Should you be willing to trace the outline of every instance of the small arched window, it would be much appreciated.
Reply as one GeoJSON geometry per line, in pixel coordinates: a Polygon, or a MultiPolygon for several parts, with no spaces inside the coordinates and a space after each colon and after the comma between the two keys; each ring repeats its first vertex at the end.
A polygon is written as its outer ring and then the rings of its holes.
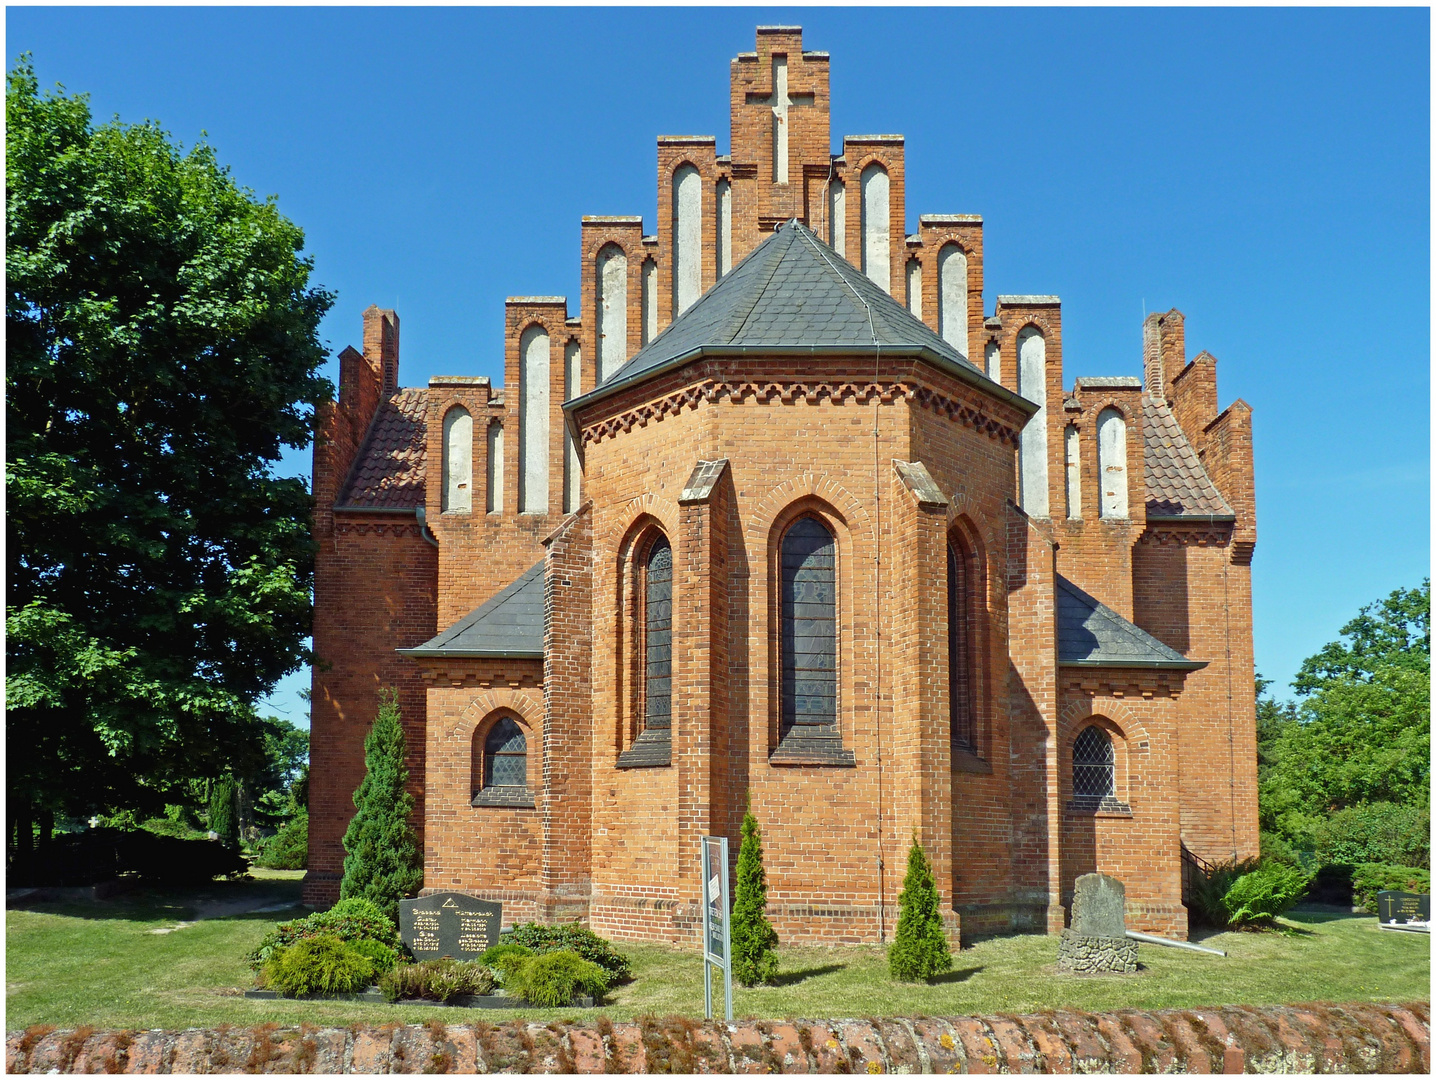
{"type": "Polygon", "coordinates": [[[481,728],[475,735],[473,770],[473,805],[502,805],[533,806],[533,799],[528,786],[527,753],[527,739],[519,725],[511,716],[502,716],[485,731],[481,728]]]}
{"type": "Polygon", "coordinates": [[[805,515],[788,530],[781,544],[782,701],[782,726],[784,734],[795,729],[809,729],[812,734],[835,728],[837,716],[836,548],[833,535],[818,519],[805,515]]]}
{"type": "Polygon", "coordinates": [[[1073,796],[1080,799],[1100,799],[1114,797],[1115,791],[1114,781],[1115,763],[1114,749],[1110,735],[1098,725],[1089,725],[1079,733],[1073,744],[1073,796]]]}
{"type": "Polygon", "coordinates": [[[671,638],[672,616],[672,549],[667,539],[659,536],[647,554],[645,571],[644,626],[645,692],[644,726],[646,731],[660,731],[666,733],[671,730],[671,638]]]}
{"type": "Polygon", "coordinates": [[[954,749],[972,753],[977,753],[976,741],[974,669],[972,643],[972,589],[971,574],[966,553],[951,539],[947,547],[948,567],[948,628],[951,741],[954,749]]]}

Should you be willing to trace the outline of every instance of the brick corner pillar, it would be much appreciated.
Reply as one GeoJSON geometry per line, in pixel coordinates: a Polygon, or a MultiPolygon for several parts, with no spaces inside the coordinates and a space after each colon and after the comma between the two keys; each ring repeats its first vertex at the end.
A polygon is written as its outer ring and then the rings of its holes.
{"type": "Polygon", "coordinates": [[[543,825],[541,868],[542,908],[548,921],[586,915],[591,876],[592,762],[591,650],[592,646],[592,501],[586,501],[545,539],[544,660],[543,787],[538,799],[543,825]]]}
{"type": "MultiPolygon", "coordinates": [[[[950,503],[922,462],[892,461],[892,604],[887,620],[894,677],[893,761],[896,778],[893,812],[899,849],[905,852],[914,830],[930,861],[936,882],[952,882],[952,803],[947,590],[946,528],[950,503]]],[[[948,887],[944,921],[953,937],[960,923],[948,887]]]]}
{"type": "Polygon", "coordinates": [[[682,906],[697,911],[701,900],[699,855],[701,837],[714,834],[733,814],[728,803],[739,795],[722,782],[727,763],[728,695],[728,609],[727,586],[728,527],[731,486],[727,459],[698,461],[679,498],[680,515],[674,567],[674,645],[672,669],[673,717],[673,759],[678,781],[678,842],[676,874],[682,906]]]}

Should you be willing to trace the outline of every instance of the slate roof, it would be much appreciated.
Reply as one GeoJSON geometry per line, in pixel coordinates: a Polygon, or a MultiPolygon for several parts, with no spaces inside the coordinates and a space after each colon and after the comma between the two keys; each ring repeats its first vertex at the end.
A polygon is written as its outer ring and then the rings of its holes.
{"type": "Polygon", "coordinates": [[[848,347],[866,352],[878,348],[918,352],[1008,400],[1023,403],[1030,412],[1036,407],[989,380],[976,366],[797,220],[791,220],[771,235],[603,384],[565,406],[576,407],[701,353],[758,349],[818,351],[848,347]]]}
{"type": "Polygon", "coordinates": [[[1211,481],[1169,407],[1143,393],[1144,446],[1145,477],[1147,492],[1146,514],[1148,519],[1198,518],[1234,520],[1234,512],[1211,481]]]}
{"type": "Polygon", "coordinates": [[[1064,666],[1095,667],[1129,667],[1184,670],[1195,670],[1207,666],[1205,662],[1188,660],[1061,576],[1057,575],[1058,663],[1064,666]]]}
{"type": "Polygon", "coordinates": [[[540,561],[499,593],[421,646],[396,651],[415,657],[473,657],[542,658],[544,621],[544,563],[540,561]]]}
{"type": "Polygon", "coordinates": [[[356,456],[338,505],[378,509],[412,509],[424,504],[427,448],[426,415],[428,397],[426,388],[404,388],[380,403],[365,440],[356,456]]]}

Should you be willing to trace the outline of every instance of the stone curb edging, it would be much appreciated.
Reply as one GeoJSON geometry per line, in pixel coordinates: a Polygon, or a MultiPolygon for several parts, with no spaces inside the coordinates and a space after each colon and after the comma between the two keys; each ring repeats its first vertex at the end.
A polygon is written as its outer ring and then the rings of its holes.
{"type": "Polygon", "coordinates": [[[399,1073],[439,1072],[716,1073],[999,1073],[1144,1072],[1231,1073],[1431,1073],[1429,1002],[1398,1005],[1355,1003],[1096,1013],[1063,1010],[1033,1015],[809,1021],[749,1021],[727,1026],[677,1017],[567,1024],[527,1022],[362,1026],[338,1028],[260,1026],[160,1031],[57,1030],[41,1025],[7,1035],[6,1066],[10,1073],[224,1073],[228,1072],[399,1073]]]}

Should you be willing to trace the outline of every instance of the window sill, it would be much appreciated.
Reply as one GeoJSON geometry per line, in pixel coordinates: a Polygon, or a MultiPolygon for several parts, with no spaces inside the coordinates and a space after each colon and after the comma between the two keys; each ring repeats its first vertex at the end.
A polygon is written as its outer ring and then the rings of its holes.
{"type": "Polygon", "coordinates": [[[994,772],[991,763],[981,758],[974,753],[958,748],[953,748],[951,755],[953,772],[990,775],[994,772]]]}
{"type": "Polygon", "coordinates": [[[533,794],[527,787],[505,786],[492,786],[481,790],[472,797],[471,807],[495,807],[517,809],[534,809],[536,805],[533,794]]]}
{"type": "Polygon", "coordinates": [[[1109,796],[1100,798],[1090,797],[1078,797],[1070,801],[1065,808],[1068,815],[1079,816],[1123,818],[1131,819],[1133,815],[1130,805],[1109,796]]]}
{"type": "Polygon", "coordinates": [[[843,747],[840,734],[835,730],[814,731],[810,728],[795,727],[783,738],[778,747],[769,757],[769,764],[773,766],[809,766],[855,768],[856,764],[854,751],[843,747]]]}
{"type": "Polygon", "coordinates": [[[630,748],[619,755],[616,765],[618,769],[651,768],[669,767],[672,763],[671,742],[671,731],[661,731],[645,730],[638,737],[630,748]]]}

